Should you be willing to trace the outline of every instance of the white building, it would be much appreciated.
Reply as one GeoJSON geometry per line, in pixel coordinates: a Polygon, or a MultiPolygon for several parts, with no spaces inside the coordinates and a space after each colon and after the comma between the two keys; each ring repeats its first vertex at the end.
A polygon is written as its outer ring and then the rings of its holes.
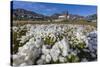
{"type": "Polygon", "coordinates": [[[60,19],[69,19],[70,17],[68,13],[69,12],[65,12],[65,13],[57,17],[60,19]]]}

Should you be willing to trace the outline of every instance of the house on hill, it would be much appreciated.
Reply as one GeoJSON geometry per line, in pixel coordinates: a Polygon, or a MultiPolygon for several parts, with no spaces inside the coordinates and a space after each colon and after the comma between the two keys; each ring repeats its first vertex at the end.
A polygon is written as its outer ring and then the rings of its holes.
{"type": "Polygon", "coordinates": [[[69,11],[64,12],[56,17],[58,18],[53,21],[58,21],[69,20],[70,16],[68,12],[69,11]]]}
{"type": "Polygon", "coordinates": [[[58,15],[58,19],[62,19],[65,20],[70,18],[68,11],[66,12],[65,12],[59,16],[58,15]]]}

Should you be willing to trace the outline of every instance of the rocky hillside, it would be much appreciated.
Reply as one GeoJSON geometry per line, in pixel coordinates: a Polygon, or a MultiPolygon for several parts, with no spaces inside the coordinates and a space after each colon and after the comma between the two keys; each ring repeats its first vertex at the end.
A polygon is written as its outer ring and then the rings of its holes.
{"type": "Polygon", "coordinates": [[[86,19],[88,22],[97,22],[97,14],[94,14],[87,16],[86,19]]]}
{"type": "Polygon", "coordinates": [[[47,18],[47,17],[41,14],[35,13],[37,12],[30,11],[23,9],[14,9],[13,8],[12,13],[13,20],[40,20],[38,19],[43,20],[47,18]]]}
{"type": "MultiPolygon", "coordinates": [[[[24,9],[19,9],[21,8],[17,9],[13,9],[12,11],[12,14],[13,20],[46,20],[55,19],[59,19],[57,18],[65,13],[56,13],[50,16],[45,16],[41,14],[39,14],[33,11],[29,11],[24,9]]],[[[77,15],[69,14],[70,18],[70,20],[83,18],[85,17],[77,15]]]]}

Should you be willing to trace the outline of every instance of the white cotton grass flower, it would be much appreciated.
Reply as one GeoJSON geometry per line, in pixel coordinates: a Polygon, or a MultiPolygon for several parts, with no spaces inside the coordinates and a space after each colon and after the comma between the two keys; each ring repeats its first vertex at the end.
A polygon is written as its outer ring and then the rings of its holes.
{"type": "Polygon", "coordinates": [[[23,56],[16,54],[18,55],[13,55],[13,65],[16,66],[17,66],[24,62],[24,60],[25,56],[23,56]]]}
{"type": "Polygon", "coordinates": [[[60,49],[54,45],[52,49],[50,50],[50,54],[54,62],[56,62],[58,59],[59,54],[60,56],[60,49]]]}
{"type": "Polygon", "coordinates": [[[96,49],[97,51],[97,36],[96,31],[92,31],[94,32],[91,32],[87,35],[90,37],[87,37],[91,39],[88,39],[88,43],[87,43],[89,48],[91,52],[95,52],[96,49]]]}
{"type": "Polygon", "coordinates": [[[45,64],[45,61],[41,59],[39,59],[39,61],[38,59],[36,63],[39,65],[44,64],[45,64]]]}
{"type": "Polygon", "coordinates": [[[62,51],[62,55],[65,56],[69,55],[68,54],[69,49],[69,45],[66,38],[62,38],[64,39],[59,42],[59,47],[62,51]]]}
{"type": "Polygon", "coordinates": [[[17,32],[19,28],[15,26],[12,28],[14,32],[17,32]]]}
{"type": "Polygon", "coordinates": [[[49,63],[51,61],[51,57],[48,53],[46,56],[46,63],[49,63]]]}
{"type": "Polygon", "coordinates": [[[23,64],[20,64],[20,66],[27,66],[29,64],[25,63],[21,63],[23,64]]]}
{"type": "Polygon", "coordinates": [[[63,63],[67,61],[67,59],[65,57],[59,56],[59,62],[63,63]]]}
{"type": "Polygon", "coordinates": [[[42,52],[45,56],[46,55],[50,53],[50,49],[47,49],[45,45],[43,45],[42,48],[42,52]]]}
{"type": "Polygon", "coordinates": [[[26,42],[28,39],[29,41],[29,37],[27,36],[23,36],[19,39],[21,40],[20,43],[22,43],[22,44],[26,42]]]}
{"type": "MultiPolygon", "coordinates": [[[[72,46],[71,48],[70,49],[71,44],[73,47],[74,45],[78,45],[78,47],[81,42],[83,45],[85,41],[85,48],[83,48],[81,49],[85,52],[89,52],[91,56],[91,57],[95,58],[96,57],[96,53],[95,53],[97,49],[97,33],[98,32],[94,31],[92,31],[96,29],[93,28],[93,30],[91,29],[93,27],[87,26],[80,25],[66,24],[47,24],[49,25],[40,24],[42,25],[38,24],[33,25],[31,24],[27,24],[25,25],[17,27],[17,26],[12,30],[15,30],[16,33],[18,30],[21,31],[26,30],[25,35],[20,36],[18,39],[19,42],[20,40],[20,43],[18,45],[22,44],[22,46],[18,47],[18,51],[17,53],[12,55],[13,63],[14,66],[24,66],[36,64],[44,64],[53,63],[53,62],[55,63],[59,61],[60,63],[67,62],[68,62],[67,58],[65,57],[67,57],[71,58],[73,54],[74,57],[75,55],[75,60],[73,60],[73,62],[76,61],[78,61],[80,58],[76,55],[81,52],[77,47],[74,48],[77,48],[73,50],[72,46]],[[90,30],[86,30],[86,26],[88,29],[90,30]],[[86,34],[83,34],[83,32],[86,32],[86,34]],[[50,42],[54,42],[52,43],[50,45],[50,42]],[[47,43],[44,42],[47,40],[47,42],[47,43]],[[93,32],[88,32],[91,31],[93,32]],[[46,40],[46,36],[47,38],[46,40]],[[90,49],[87,49],[88,48],[90,49]]],[[[87,58],[81,58],[83,62],[84,61],[88,61],[87,58]]],[[[15,43],[14,44],[15,46],[15,43]]]]}
{"type": "Polygon", "coordinates": [[[46,59],[46,55],[41,55],[41,59],[44,60],[46,59]]]}

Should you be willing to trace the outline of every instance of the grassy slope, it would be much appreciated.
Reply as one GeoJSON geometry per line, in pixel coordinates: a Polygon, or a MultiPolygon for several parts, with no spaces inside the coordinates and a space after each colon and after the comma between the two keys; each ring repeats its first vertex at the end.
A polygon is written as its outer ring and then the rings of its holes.
{"type": "Polygon", "coordinates": [[[92,22],[80,21],[66,21],[58,22],[54,22],[42,21],[13,21],[13,25],[18,25],[31,24],[73,24],[86,25],[91,25],[97,27],[97,23],[92,22]]]}

